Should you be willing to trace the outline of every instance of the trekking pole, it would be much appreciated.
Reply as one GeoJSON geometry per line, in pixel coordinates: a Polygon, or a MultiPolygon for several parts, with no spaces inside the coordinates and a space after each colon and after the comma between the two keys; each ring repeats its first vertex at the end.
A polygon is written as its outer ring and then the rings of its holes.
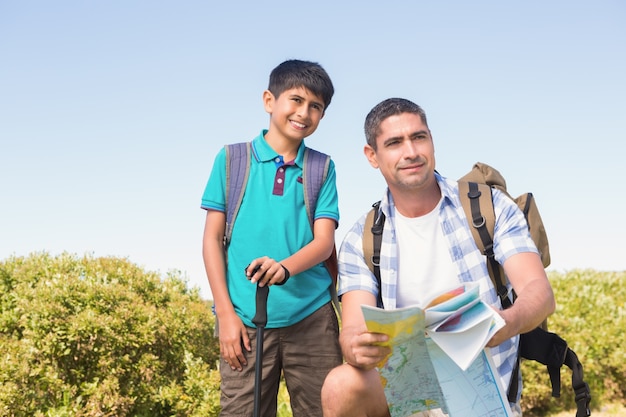
{"type": "Polygon", "coordinates": [[[262,372],[263,350],[264,329],[267,322],[267,301],[269,293],[269,285],[259,286],[257,283],[256,296],[256,313],[252,321],[256,326],[256,356],[255,375],[254,398],[254,417],[260,417],[262,372]]]}

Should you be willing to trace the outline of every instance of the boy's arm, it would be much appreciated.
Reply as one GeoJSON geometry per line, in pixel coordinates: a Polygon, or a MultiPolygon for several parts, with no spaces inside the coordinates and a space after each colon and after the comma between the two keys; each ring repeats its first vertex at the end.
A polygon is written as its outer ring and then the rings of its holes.
{"type": "Polygon", "coordinates": [[[335,220],[327,218],[320,218],[314,222],[313,235],[313,240],[295,253],[282,261],[282,262],[292,274],[300,273],[326,260],[331,255],[335,242],[335,220]]]}
{"type": "Polygon", "coordinates": [[[247,362],[241,347],[242,343],[247,350],[251,350],[250,341],[245,327],[235,311],[230,298],[226,282],[226,265],[224,253],[223,240],[225,229],[225,213],[208,209],[203,237],[203,258],[206,271],[214,301],[215,312],[219,323],[219,338],[221,355],[231,368],[241,370],[247,362]]]}
{"type": "Polygon", "coordinates": [[[292,255],[282,260],[277,260],[267,257],[263,257],[255,259],[251,262],[248,268],[248,277],[253,282],[259,281],[264,285],[269,283],[269,285],[279,284],[285,280],[285,274],[281,265],[288,269],[290,276],[298,274],[326,260],[331,255],[335,242],[335,220],[327,218],[320,218],[314,222],[313,240],[292,255]],[[252,275],[249,274],[258,266],[260,266],[259,271],[252,275]]]}

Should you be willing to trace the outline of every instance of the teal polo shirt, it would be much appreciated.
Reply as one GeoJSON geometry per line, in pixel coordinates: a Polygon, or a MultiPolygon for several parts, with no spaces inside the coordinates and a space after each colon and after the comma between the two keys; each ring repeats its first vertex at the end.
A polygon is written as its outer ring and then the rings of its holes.
{"type": "MultiPolygon", "coordinates": [[[[302,169],[305,144],[301,142],[296,159],[287,163],[264,140],[264,130],[252,142],[252,152],[250,172],[242,203],[233,226],[231,241],[228,250],[227,284],[231,300],[238,315],[247,326],[254,327],[252,320],[255,314],[255,302],[256,284],[252,284],[245,276],[244,269],[255,258],[267,256],[280,262],[293,254],[312,241],[313,237],[305,206],[302,179],[302,169]]],[[[267,307],[267,328],[278,328],[292,325],[302,320],[330,301],[330,287],[332,280],[326,268],[320,263],[306,271],[295,275],[284,285],[270,287],[267,307]]],[[[216,210],[225,212],[226,154],[223,148],[216,157],[202,200],[201,207],[206,210],[216,210]]],[[[326,181],[321,188],[315,211],[315,219],[330,218],[338,223],[339,217],[335,167],[331,161],[326,181]]]]}

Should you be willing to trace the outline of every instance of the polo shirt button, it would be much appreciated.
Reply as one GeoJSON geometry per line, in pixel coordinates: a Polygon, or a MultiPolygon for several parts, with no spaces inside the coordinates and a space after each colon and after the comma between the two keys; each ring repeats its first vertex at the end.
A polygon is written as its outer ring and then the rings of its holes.
{"type": "Polygon", "coordinates": [[[275,162],[278,163],[280,162],[280,158],[276,157],[278,158],[275,158],[275,162]]]}
{"type": "Polygon", "coordinates": [[[279,167],[279,172],[282,172],[280,173],[284,172],[284,168],[282,166],[280,169],[279,167]]]}
{"type": "Polygon", "coordinates": [[[277,181],[277,183],[281,184],[283,181],[281,178],[278,178],[277,181]]]}

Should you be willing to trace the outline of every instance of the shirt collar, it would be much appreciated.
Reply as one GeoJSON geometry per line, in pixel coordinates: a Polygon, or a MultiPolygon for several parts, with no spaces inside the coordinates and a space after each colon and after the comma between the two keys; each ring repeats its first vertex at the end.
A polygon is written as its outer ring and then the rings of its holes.
{"type": "MultiPolygon", "coordinates": [[[[254,151],[255,158],[260,162],[267,162],[272,161],[276,158],[280,156],[267,142],[264,137],[268,130],[264,128],[259,135],[252,141],[252,147],[254,151]]],[[[303,140],[299,146],[297,155],[295,159],[295,164],[302,168],[303,164],[304,157],[304,153],[305,145],[303,140]]]]}
{"type": "MultiPolygon", "coordinates": [[[[441,191],[443,198],[443,205],[451,205],[456,207],[460,205],[460,201],[458,197],[458,188],[457,183],[442,176],[435,170],[434,174],[441,191]]],[[[393,216],[395,205],[391,193],[387,187],[385,195],[382,200],[381,204],[381,208],[386,217],[390,217],[393,216]]]]}

